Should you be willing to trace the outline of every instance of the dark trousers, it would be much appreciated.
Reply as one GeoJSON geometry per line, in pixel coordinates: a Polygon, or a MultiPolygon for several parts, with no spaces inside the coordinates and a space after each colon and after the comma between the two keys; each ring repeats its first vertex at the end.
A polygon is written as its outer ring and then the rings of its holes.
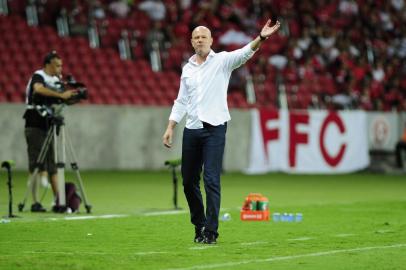
{"type": "Polygon", "coordinates": [[[222,163],[225,144],[225,137],[227,125],[212,126],[205,123],[203,129],[184,129],[182,151],[182,172],[184,191],[190,209],[191,217],[191,221],[197,228],[205,227],[206,230],[217,234],[221,195],[220,194],[220,176],[222,168],[222,163]],[[205,215],[202,195],[200,189],[200,176],[203,169],[203,174],[204,186],[206,194],[206,213],[205,215]]]}
{"type": "Polygon", "coordinates": [[[38,158],[44,143],[47,136],[47,131],[43,130],[39,128],[27,127],[25,130],[25,136],[27,144],[27,148],[29,164],[29,172],[32,174],[36,167],[38,167],[40,172],[43,171],[48,171],[49,175],[54,175],[57,171],[54,158],[53,139],[48,148],[45,158],[44,163],[40,164],[37,164],[37,160],[38,158]]]}
{"type": "Polygon", "coordinates": [[[402,151],[406,151],[406,143],[405,141],[401,141],[397,143],[396,148],[396,160],[398,168],[403,168],[402,151]]]}

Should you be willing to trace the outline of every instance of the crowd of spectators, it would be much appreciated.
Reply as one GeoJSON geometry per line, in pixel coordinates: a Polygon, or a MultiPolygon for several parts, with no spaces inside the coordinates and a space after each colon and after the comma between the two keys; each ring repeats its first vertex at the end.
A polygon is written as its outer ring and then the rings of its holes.
{"type": "MultiPolygon", "coordinates": [[[[148,21],[146,29],[127,29],[132,33],[133,57],[146,57],[151,49],[151,42],[155,40],[159,41],[164,69],[173,69],[180,71],[181,64],[191,56],[190,30],[199,25],[204,25],[210,28],[215,40],[214,50],[231,50],[240,47],[258,34],[260,27],[269,18],[281,20],[282,28],[261,50],[243,70],[235,72],[231,89],[243,85],[248,74],[252,75],[258,102],[264,104],[277,104],[277,91],[285,91],[290,108],[390,110],[406,110],[406,3],[402,0],[258,0],[249,1],[239,0],[205,0],[201,1],[185,0],[121,0],[111,1],[91,0],[83,1],[75,0],[66,5],[72,21],[89,24],[89,20],[96,20],[100,25],[108,29],[110,19],[148,21]],[[134,53],[138,50],[144,53],[134,53]],[[146,16],[139,16],[140,12],[146,16]]],[[[101,39],[103,45],[103,36],[108,32],[100,29],[101,39]]],[[[134,27],[138,27],[138,21],[134,27]]]]}

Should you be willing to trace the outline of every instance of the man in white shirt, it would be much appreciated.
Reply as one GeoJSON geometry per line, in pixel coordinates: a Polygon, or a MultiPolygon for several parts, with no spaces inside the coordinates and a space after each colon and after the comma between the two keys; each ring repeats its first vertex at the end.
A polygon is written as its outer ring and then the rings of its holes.
{"type": "Polygon", "coordinates": [[[181,77],[179,93],[170,114],[168,126],[163,136],[163,142],[166,147],[170,148],[172,144],[173,130],[186,114],[186,126],[183,133],[182,156],[182,174],[184,191],[190,210],[192,223],[195,227],[195,235],[194,242],[210,244],[215,244],[218,236],[218,221],[220,205],[220,178],[225,142],[227,123],[230,119],[227,103],[227,89],[232,71],[242,65],[253,56],[263,42],[279,29],[280,25],[278,21],[272,27],[269,19],[257,37],[243,48],[230,52],[215,53],[211,48],[213,41],[210,30],[203,26],[196,27],[192,33],[191,43],[194,49],[195,53],[183,68],[181,77]],[[203,175],[206,198],[206,215],[204,211],[204,206],[199,184],[202,168],[204,168],[203,175]]]}

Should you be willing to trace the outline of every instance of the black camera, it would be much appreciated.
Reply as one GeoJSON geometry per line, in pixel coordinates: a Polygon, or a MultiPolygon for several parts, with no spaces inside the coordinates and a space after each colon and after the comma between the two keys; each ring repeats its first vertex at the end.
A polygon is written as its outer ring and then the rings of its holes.
{"type": "Polygon", "coordinates": [[[33,100],[35,104],[41,104],[47,106],[58,104],[62,104],[71,105],[75,104],[83,100],[88,98],[88,92],[84,83],[78,82],[69,74],[66,81],[62,81],[56,82],[54,86],[46,85],[46,87],[60,93],[69,90],[74,90],[75,94],[68,99],[64,99],[52,97],[47,97],[40,95],[34,95],[33,100]]]}
{"type": "Polygon", "coordinates": [[[80,102],[80,101],[88,98],[88,91],[85,85],[85,84],[76,81],[72,75],[68,75],[66,80],[65,82],[61,82],[61,87],[60,89],[64,91],[72,89],[76,91],[76,94],[74,95],[70,98],[66,100],[61,100],[64,104],[71,105],[80,102]]]}
{"type": "Polygon", "coordinates": [[[62,80],[55,83],[53,85],[45,84],[46,87],[54,91],[61,93],[68,90],[74,90],[75,93],[69,99],[65,99],[35,94],[32,97],[33,105],[40,115],[44,117],[51,117],[55,118],[60,114],[63,107],[58,105],[71,105],[75,104],[88,97],[88,92],[84,83],[78,82],[70,75],[68,75],[65,81],[62,80]]]}

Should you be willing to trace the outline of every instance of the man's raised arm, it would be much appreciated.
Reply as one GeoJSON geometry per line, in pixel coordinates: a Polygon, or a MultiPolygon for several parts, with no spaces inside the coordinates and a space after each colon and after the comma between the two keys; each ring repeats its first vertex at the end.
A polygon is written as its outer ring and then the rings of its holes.
{"type": "Polygon", "coordinates": [[[262,29],[259,35],[250,43],[251,45],[251,49],[255,51],[256,50],[259,48],[263,41],[267,40],[270,36],[276,32],[277,32],[280,27],[280,22],[278,21],[276,21],[275,25],[271,26],[272,21],[269,19],[266,23],[264,27],[262,29]]]}

